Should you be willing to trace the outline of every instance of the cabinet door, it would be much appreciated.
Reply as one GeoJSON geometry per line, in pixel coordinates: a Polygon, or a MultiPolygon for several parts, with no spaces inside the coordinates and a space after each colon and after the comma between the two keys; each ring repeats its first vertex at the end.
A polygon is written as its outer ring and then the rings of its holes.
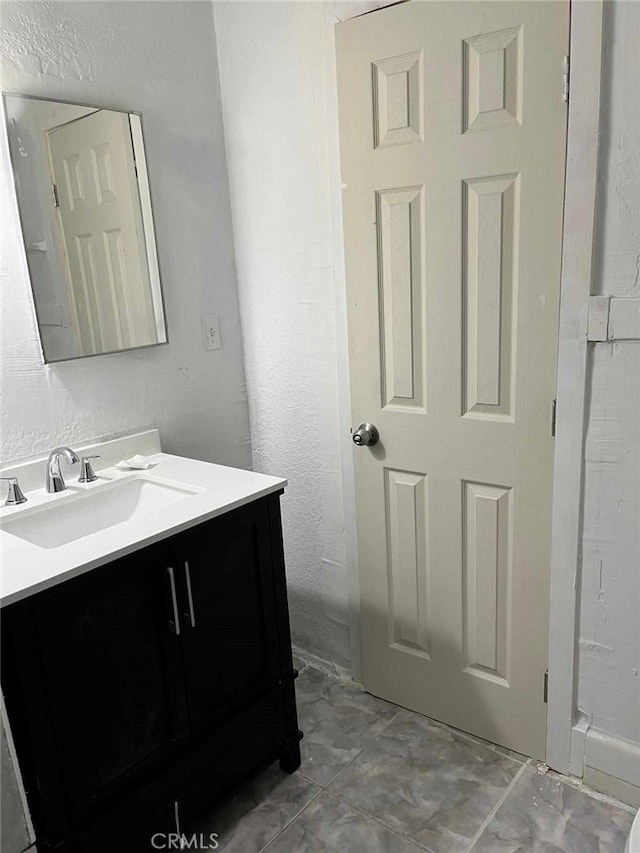
{"type": "Polygon", "coordinates": [[[196,527],[172,539],[170,545],[180,586],[180,615],[186,697],[192,734],[203,732],[261,694],[279,678],[278,635],[273,583],[273,569],[268,510],[265,500],[260,500],[196,527]]]}
{"type": "Polygon", "coordinates": [[[186,733],[186,719],[181,681],[178,640],[170,630],[171,604],[166,549],[153,547],[141,551],[61,585],[35,599],[34,610],[50,716],[72,823],[76,824],[98,812],[108,801],[120,798],[135,782],[165,760],[186,733]]]}

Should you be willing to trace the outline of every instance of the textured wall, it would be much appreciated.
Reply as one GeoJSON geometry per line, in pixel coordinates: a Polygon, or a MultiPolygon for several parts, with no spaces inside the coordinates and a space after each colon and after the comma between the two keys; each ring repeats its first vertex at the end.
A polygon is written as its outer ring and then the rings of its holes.
{"type": "Polygon", "coordinates": [[[339,193],[339,180],[330,131],[335,115],[328,104],[333,45],[329,7],[322,3],[215,3],[215,13],[245,349],[254,468],[288,477],[290,484],[282,504],[293,639],[312,652],[346,665],[350,653],[347,556],[349,509],[344,507],[341,447],[349,449],[348,415],[340,417],[339,393],[346,361],[338,351],[347,344],[344,330],[337,336],[336,288],[341,286],[334,253],[335,229],[340,214],[333,192],[339,193]]]}
{"type": "MultiPolygon", "coordinates": [[[[582,590],[580,634],[579,708],[592,719],[592,726],[609,734],[640,743],[640,341],[592,345],[590,352],[590,403],[586,450],[582,590]]],[[[637,93],[640,80],[640,3],[615,2],[605,4],[605,35],[604,76],[595,251],[596,267],[595,293],[640,298],[640,100],[637,93]]]]}
{"type": "Polygon", "coordinates": [[[161,270],[167,311],[170,346],[46,366],[41,361],[24,253],[6,158],[6,139],[3,131],[1,292],[2,384],[1,415],[2,457],[4,461],[41,452],[61,442],[69,444],[146,425],[159,426],[165,450],[242,467],[250,466],[249,424],[246,397],[212,7],[205,2],[70,2],[3,2],[1,41],[3,86],[7,91],[142,111],[161,270]],[[203,350],[200,318],[203,313],[219,313],[224,348],[209,352],[203,350]]]}

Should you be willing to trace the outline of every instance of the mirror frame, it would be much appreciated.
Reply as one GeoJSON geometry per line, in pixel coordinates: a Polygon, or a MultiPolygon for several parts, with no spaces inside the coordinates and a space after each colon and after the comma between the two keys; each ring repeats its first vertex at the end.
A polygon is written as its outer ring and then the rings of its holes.
{"type": "MultiPolygon", "coordinates": [[[[155,230],[155,221],[153,213],[153,196],[150,184],[144,138],[142,113],[138,111],[65,100],[49,97],[1,90],[3,127],[6,140],[15,205],[22,239],[23,254],[28,275],[31,298],[37,326],[39,345],[43,364],[52,365],[98,357],[147,350],[157,347],[169,345],[170,341],[167,319],[167,311],[155,230]],[[157,288],[161,301],[159,312],[154,303],[154,315],[157,320],[161,312],[165,340],[155,343],[57,359],[48,359],[44,350],[40,319],[32,281],[26,242],[23,218],[20,206],[14,159],[9,140],[7,101],[8,97],[81,107],[97,111],[104,110],[123,113],[136,118],[138,126],[134,134],[132,125],[132,139],[137,173],[144,232],[144,238],[150,275],[154,273],[157,279],[157,288]],[[142,177],[146,181],[145,193],[148,209],[145,213],[140,182],[142,177]]],[[[152,292],[156,289],[152,286],[152,292]]]]}

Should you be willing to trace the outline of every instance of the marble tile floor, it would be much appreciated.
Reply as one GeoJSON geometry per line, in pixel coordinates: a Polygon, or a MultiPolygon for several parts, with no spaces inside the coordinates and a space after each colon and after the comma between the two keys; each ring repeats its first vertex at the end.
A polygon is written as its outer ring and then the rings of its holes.
{"type": "Polygon", "coordinates": [[[535,763],[521,756],[370,696],[357,685],[299,660],[300,677],[296,681],[300,727],[304,732],[301,769],[290,777],[274,765],[222,808],[202,816],[192,831],[218,834],[219,851],[227,853],[471,853],[623,853],[634,810],[597,797],[557,779],[556,774],[540,775],[535,763]]]}

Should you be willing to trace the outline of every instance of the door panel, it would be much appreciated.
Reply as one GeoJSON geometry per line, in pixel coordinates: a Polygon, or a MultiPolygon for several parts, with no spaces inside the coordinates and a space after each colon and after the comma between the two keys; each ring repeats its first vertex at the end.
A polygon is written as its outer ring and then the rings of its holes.
{"type": "Polygon", "coordinates": [[[465,181],[463,185],[463,227],[464,231],[463,256],[463,346],[466,356],[463,366],[463,416],[485,415],[512,418],[512,380],[514,373],[512,338],[514,295],[514,259],[517,249],[519,186],[518,175],[513,174],[494,178],[465,181]]]}
{"type": "Polygon", "coordinates": [[[377,192],[377,215],[380,225],[378,250],[381,267],[380,275],[381,305],[381,330],[383,367],[382,376],[382,407],[424,410],[426,403],[426,390],[424,300],[421,269],[423,261],[424,187],[413,187],[402,190],[377,192]]]}
{"type": "Polygon", "coordinates": [[[179,584],[181,639],[183,654],[186,692],[192,733],[196,734],[207,729],[259,695],[278,680],[279,650],[272,575],[271,544],[266,503],[258,501],[190,530],[172,539],[171,548],[179,584]]]}
{"type": "Polygon", "coordinates": [[[427,515],[427,479],[426,475],[386,468],[385,500],[388,523],[387,538],[389,569],[390,644],[430,658],[430,633],[428,605],[429,569],[427,555],[426,519],[427,515]]]}
{"type": "Polygon", "coordinates": [[[59,586],[35,599],[34,614],[41,643],[42,669],[62,773],[73,821],[87,820],[118,785],[123,791],[127,783],[165,759],[186,730],[180,684],[179,651],[169,631],[163,597],[166,561],[164,549],[149,548],[59,586]]]}
{"type": "Polygon", "coordinates": [[[353,423],[372,421],[381,430],[379,445],[355,449],[364,683],[371,692],[537,758],[544,758],[545,718],[542,688],[547,661],[549,560],[553,440],[550,434],[550,409],[555,383],[567,105],[562,100],[563,59],[568,50],[568,2],[409,2],[339,24],[336,28],[353,423]]]}

